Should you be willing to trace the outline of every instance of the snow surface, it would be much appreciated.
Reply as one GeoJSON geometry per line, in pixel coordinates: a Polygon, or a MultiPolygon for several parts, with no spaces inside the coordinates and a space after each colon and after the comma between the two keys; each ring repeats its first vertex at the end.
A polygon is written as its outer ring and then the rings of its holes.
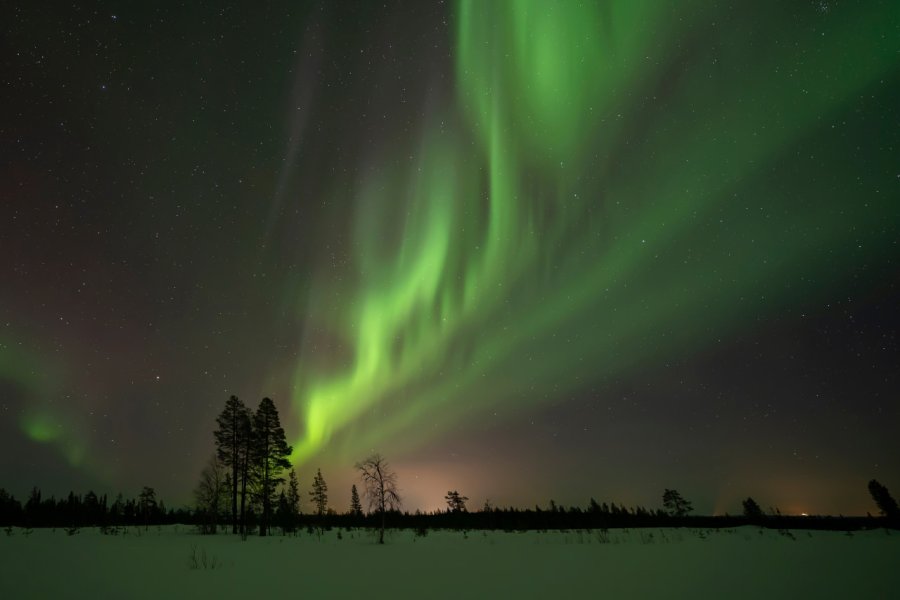
{"type": "Polygon", "coordinates": [[[874,530],[854,533],[792,530],[790,535],[751,527],[722,530],[676,529],[612,529],[607,532],[584,530],[539,532],[431,531],[423,538],[410,531],[391,531],[382,547],[369,530],[333,530],[317,535],[252,537],[243,542],[233,535],[201,536],[185,525],[144,529],[129,528],[125,535],[105,536],[93,527],[69,536],[64,530],[0,531],[0,598],[245,598],[278,597],[459,598],[673,598],[900,598],[900,531],[874,530]]]}

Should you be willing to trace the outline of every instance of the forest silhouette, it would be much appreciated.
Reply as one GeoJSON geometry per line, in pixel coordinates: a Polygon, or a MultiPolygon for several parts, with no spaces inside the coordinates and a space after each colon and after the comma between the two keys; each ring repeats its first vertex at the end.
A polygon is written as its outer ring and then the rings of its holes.
{"type": "Polygon", "coordinates": [[[119,494],[114,499],[89,491],[82,495],[71,492],[64,498],[46,497],[34,486],[24,503],[0,487],[0,525],[11,535],[11,527],[62,527],[72,536],[82,527],[99,527],[104,534],[126,533],[128,527],[145,528],[175,524],[194,526],[202,534],[267,535],[276,530],[283,535],[306,533],[319,535],[333,528],[370,528],[379,532],[379,542],[383,543],[385,528],[410,529],[423,536],[433,529],[507,531],[671,527],[720,528],[753,525],[785,531],[792,529],[856,530],[880,527],[900,528],[900,511],[888,489],[874,478],[867,486],[878,516],[785,516],[777,507],[765,511],[751,496],[742,501],[742,515],[693,515],[692,503],[677,490],[665,488],[661,496],[662,508],[632,507],[590,498],[585,506],[562,506],[551,500],[546,507],[496,507],[487,502],[477,510],[469,510],[467,497],[457,490],[448,490],[444,498],[446,510],[403,512],[397,475],[381,455],[375,454],[355,464],[363,492],[362,499],[355,483],[347,493],[349,511],[338,511],[329,505],[329,489],[321,469],[317,469],[308,495],[313,511],[301,512],[301,491],[298,478],[288,459],[290,452],[274,401],[264,397],[253,412],[238,397],[231,396],[218,416],[213,437],[215,449],[203,469],[194,492],[194,504],[189,507],[169,508],[152,487],[146,486],[132,499],[119,494]],[[363,510],[363,498],[369,510],[363,510]]]}

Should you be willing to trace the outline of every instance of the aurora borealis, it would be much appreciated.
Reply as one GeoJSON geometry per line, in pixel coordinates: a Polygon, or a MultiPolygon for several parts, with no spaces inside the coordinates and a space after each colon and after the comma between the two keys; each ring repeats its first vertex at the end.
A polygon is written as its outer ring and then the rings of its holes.
{"type": "Polygon", "coordinates": [[[21,495],[30,486],[122,489],[152,483],[163,495],[186,499],[211,446],[212,419],[232,392],[252,405],[269,395],[279,407],[303,482],[320,466],[332,490],[349,490],[353,463],[374,450],[392,458],[410,509],[439,507],[446,488],[500,504],[579,503],[592,497],[654,506],[663,487],[679,487],[701,512],[735,511],[746,494],[786,511],[865,513],[865,482],[874,476],[897,488],[900,360],[897,344],[900,218],[900,7],[891,2],[690,2],[463,1],[451,2],[208,4],[150,7],[111,2],[5,8],[0,202],[0,382],[1,484],[21,495]]]}

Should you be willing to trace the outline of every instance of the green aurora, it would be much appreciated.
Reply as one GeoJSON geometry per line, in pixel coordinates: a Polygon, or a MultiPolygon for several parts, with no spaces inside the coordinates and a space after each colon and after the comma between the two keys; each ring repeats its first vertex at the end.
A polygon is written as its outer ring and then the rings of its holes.
{"type": "Polygon", "coordinates": [[[817,297],[848,285],[860,267],[876,277],[883,259],[895,251],[899,209],[892,179],[897,153],[850,150],[856,144],[874,148],[882,141],[864,120],[898,78],[897,30],[900,4],[858,3],[833,15],[825,3],[770,3],[767,11],[749,5],[726,9],[706,2],[461,2],[456,9],[456,99],[426,114],[418,140],[383,153],[355,199],[352,267],[337,277],[323,274],[312,280],[313,300],[304,304],[306,318],[325,327],[340,347],[334,358],[298,361],[292,401],[301,421],[293,459],[303,464],[324,449],[350,460],[386,443],[413,448],[503,405],[522,409],[547,403],[592,382],[705,348],[725,333],[743,330],[774,310],[811,305],[817,297]]]}
{"type": "Polygon", "coordinates": [[[889,480],[895,471],[896,308],[900,230],[900,101],[900,3],[880,0],[725,3],[701,1],[460,0],[454,3],[299,3],[284,0],[264,10],[242,3],[214,15],[202,4],[116,7],[101,19],[74,5],[16,5],[7,17],[11,93],[1,100],[10,147],[2,167],[0,298],[0,427],[3,485],[21,495],[37,483],[53,494],[88,486],[113,492],[153,485],[168,499],[187,500],[212,447],[210,428],[225,399],[236,393],[251,407],[266,395],[279,405],[299,475],[321,467],[334,490],[349,489],[355,462],[377,450],[400,470],[406,508],[439,508],[448,485],[497,505],[596,498],[649,505],[661,485],[681,485],[703,511],[728,512],[749,492],[787,511],[865,512],[864,477],[889,480]]]}

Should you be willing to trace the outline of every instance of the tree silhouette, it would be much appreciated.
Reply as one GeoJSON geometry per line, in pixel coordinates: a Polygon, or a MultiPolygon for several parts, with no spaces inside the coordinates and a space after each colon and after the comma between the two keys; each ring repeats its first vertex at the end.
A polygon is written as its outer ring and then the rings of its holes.
{"type": "MultiPolygon", "coordinates": [[[[250,416],[249,411],[242,401],[233,394],[226,402],[224,409],[217,418],[218,429],[214,433],[218,460],[225,466],[230,468],[232,533],[238,533],[238,482],[245,479],[246,472],[243,468],[243,458],[250,443],[250,416]]],[[[245,493],[245,485],[241,489],[245,493]]]]}
{"type": "Polygon", "coordinates": [[[42,494],[40,489],[35,486],[30,492],[29,497],[25,504],[24,509],[26,521],[27,525],[32,526],[41,520],[41,514],[42,494]]]}
{"type": "Polygon", "coordinates": [[[663,496],[663,504],[665,508],[671,516],[679,517],[683,517],[690,513],[693,509],[691,503],[683,498],[677,490],[669,489],[665,489],[663,496]]]}
{"type": "Polygon", "coordinates": [[[286,442],[284,431],[280,423],[277,409],[271,399],[263,398],[254,416],[253,429],[254,436],[253,451],[254,461],[259,471],[259,483],[262,506],[262,512],[260,524],[260,536],[265,536],[271,519],[273,502],[277,485],[281,482],[280,473],[291,466],[287,458],[293,450],[286,442]]]}
{"type": "Polygon", "coordinates": [[[451,512],[455,513],[466,512],[466,508],[465,503],[469,497],[461,496],[458,491],[454,490],[455,491],[448,491],[445,499],[451,512]]]}
{"type": "Polygon", "coordinates": [[[896,501],[890,494],[888,488],[874,479],[869,482],[868,487],[871,496],[878,507],[881,514],[889,519],[897,519],[900,515],[900,510],[896,501]]]}
{"type": "Polygon", "coordinates": [[[353,484],[351,490],[351,515],[358,516],[362,516],[362,509],[358,492],[355,484],[353,484]]]}
{"type": "Polygon", "coordinates": [[[149,528],[150,521],[155,514],[157,507],[155,491],[152,487],[144,486],[139,496],[139,501],[138,503],[139,511],[145,521],[145,528],[149,528]]]}
{"type": "Polygon", "coordinates": [[[213,534],[217,533],[218,518],[223,500],[229,496],[230,489],[228,477],[224,472],[223,465],[215,454],[208,461],[201,472],[200,480],[194,494],[200,521],[199,526],[202,533],[213,534]]]}
{"type": "Polygon", "coordinates": [[[248,489],[253,471],[254,461],[254,437],[251,417],[249,409],[246,409],[239,420],[240,436],[241,443],[237,447],[238,452],[237,459],[239,463],[240,487],[240,513],[239,528],[242,538],[246,540],[247,530],[247,503],[248,489]]]}
{"type": "Polygon", "coordinates": [[[316,513],[320,518],[325,515],[327,508],[327,486],[319,468],[317,472],[314,478],[312,489],[309,493],[309,495],[316,509],[316,513]]]}
{"type": "Polygon", "coordinates": [[[0,526],[9,527],[18,521],[22,509],[21,505],[17,499],[3,488],[0,488],[0,526]]]}
{"type": "Polygon", "coordinates": [[[381,514],[381,524],[379,540],[379,544],[384,544],[384,536],[386,517],[386,510],[399,508],[401,501],[398,490],[396,473],[391,470],[385,459],[376,453],[356,465],[365,486],[365,493],[371,510],[375,510],[381,514]]]}
{"type": "Polygon", "coordinates": [[[764,516],[762,509],[752,497],[749,497],[742,502],[743,510],[743,514],[748,520],[755,521],[761,520],[764,516]]]}
{"type": "Polygon", "coordinates": [[[292,468],[289,474],[287,495],[286,496],[290,519],[290,528],[292,532],[296,525],[298,517],[300,513],[300,494],[299,485],[295,470],[292,468]]]}

